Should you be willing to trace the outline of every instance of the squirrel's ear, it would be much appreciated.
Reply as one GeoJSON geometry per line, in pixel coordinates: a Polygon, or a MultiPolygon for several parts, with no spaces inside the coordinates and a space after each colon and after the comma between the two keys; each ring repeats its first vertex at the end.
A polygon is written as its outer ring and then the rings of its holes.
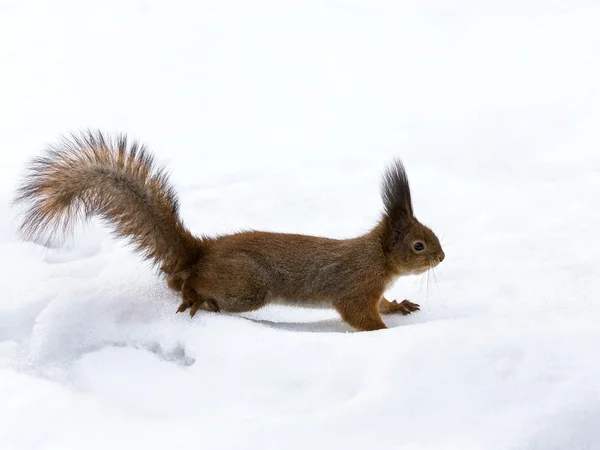
{"type": "Polygon", "coordinates": [[[407,227],[413,217],[413,210],[410,189],[408,180],[404,166],[400,160],[395,160],[393,164],[388,167],[383,177],[381,191],[385,209],[385,214],[389,219],[389,223],[392,229],[399,231],[407,227]]]}
{"type": "Polygon", "coordinates": [[[390,216],[390,222],[392,229],[396,231],[399,234],[403,234],[409,225],[411,220],[411,216],[405,213],[405,211],[398,211],[390,216]]]}

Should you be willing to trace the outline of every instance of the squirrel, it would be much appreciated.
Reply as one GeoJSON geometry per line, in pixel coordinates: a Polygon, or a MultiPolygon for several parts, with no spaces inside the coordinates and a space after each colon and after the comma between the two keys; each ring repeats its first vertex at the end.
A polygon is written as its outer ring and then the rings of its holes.
{"type": "Polygon", "coordinates": [[[199,309],[217,312],[250,312],[272,302],[310,307],[334,307],[345,322],[358,331],[371,331],[387,328],[380,314],[398,313],[405,315],[420,309],[419,305],[407,300],[399,302],[387,300],[383,294],[397,277],[424,273],[444,260],[445,254],[436,235],[414,217],[408,178],[402,162],[396,158],[386,169],[380,186],[385,211],[376,226],[364,235],[348,239],[334,239],[297,234],[249,231],[214,237],[192,235],[180,218],[178,200],[164,167],[158,167],[146,147],[122,134],[109,136],[99,131],[83,131],[62,138],[58,143],[47,147],[44,154],[32,160],[16,193],[15,204],[25,205],[20,230],[22,238],[36,240],[71,234],[79,221],[97,216],[110,225],[116,236],[128,239],[138,253],[150,261],[166,275],[168,287],[180,293],[182,300],[177,312],[187,311],[193,317],[199,309]]]}

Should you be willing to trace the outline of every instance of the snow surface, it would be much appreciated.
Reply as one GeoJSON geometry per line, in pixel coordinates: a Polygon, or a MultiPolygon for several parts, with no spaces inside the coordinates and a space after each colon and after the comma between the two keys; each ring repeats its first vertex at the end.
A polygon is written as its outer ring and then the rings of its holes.
{"type": "Polygon", "coordinates": [[[549,2],[540,0],[474,1],[246,1],[55,0],[0,0],[0,145],[2,152],[0,175],[0,449],[483,449],[600,449],[600,241],[600,4],[596,1],[549,2]],[[441,237],[447,257],[434,275],[401,279],[391,290],[390,297],[420,302],[423,310],[409,317],[386,317],[389,330],[355,334],[334,312],[272,307],[245,316],[199,313],[194,319],[174,314],[179,298],[121,242],[114,241],[96,221],[83,228],[67,246],[48,249],[17,239],[12,193],[28,159],[61,134],[85,127],[125,132],[145,142],[171,170],[185,222],[197,233],[222,233],[248,228],[348,237],[367,231],[380,214],[379,179],[383,166],[396,156],[403,158],[411,179],[417,216],[441,237]]]}

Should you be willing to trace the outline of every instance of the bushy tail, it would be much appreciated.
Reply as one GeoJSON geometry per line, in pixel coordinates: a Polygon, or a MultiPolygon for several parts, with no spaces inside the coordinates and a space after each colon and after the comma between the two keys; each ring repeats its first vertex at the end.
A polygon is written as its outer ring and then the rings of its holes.
{"type": "Polygon", "coordinates": [[[194,237],[184,226],[178,215],[178,201],[164,169],[155,167],[152,156],[143,145],[133,142],[129,144],[125,135],[110,138],[99,132],[88,131],[62,139],[57,145],[49,146],[43,156],[34,159],[28,168],[28,172],[17,192],[15,202],[26,205],[21,231],[25,238],[49,240],[57,234],[66,235],[71,234],[78,222],[96,215],[111,225],[117,236],[127,238],[144,257],[160,265],[168,273],[179,270],[195,262],[200,256],[200,240],[194,237]]]}

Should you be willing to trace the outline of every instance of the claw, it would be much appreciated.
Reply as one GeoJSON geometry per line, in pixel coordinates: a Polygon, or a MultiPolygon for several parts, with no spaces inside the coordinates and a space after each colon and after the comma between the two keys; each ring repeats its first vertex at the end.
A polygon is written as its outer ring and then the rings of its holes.
{"type": "Polygon", "coordinates": [[[220,309],[217,303],[212,299],[208,299],[206,302],[208,311],[216,312],[216,313],[220,312],[220,309]]]}
{"type": "Polygon", "coordinates": [[[194,317],[194,316],[198,310],[201,304],[200,302],[194,302],[192,306],[191,305],[190,313],[190,317],[194,317]]]}
{"type": "Polygon", "coordinates": [[[181,303],[181,304],[178,308],[176,312],[177,313],[183,312],[189,308],[190,307],[190,303],[185,301],[181,303]]]}
{"type": "Polygon", "coordinates": [[[409,311],[416,311],[420,310],[420,305],[417,304],[409,301],[407,300],[405,300],[398,304],[409,311]]]}

